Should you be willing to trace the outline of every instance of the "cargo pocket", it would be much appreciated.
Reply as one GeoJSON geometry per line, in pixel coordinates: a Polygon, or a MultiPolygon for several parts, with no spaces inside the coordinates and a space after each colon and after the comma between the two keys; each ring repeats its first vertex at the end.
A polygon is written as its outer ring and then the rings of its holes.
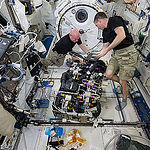
{"type": "Polygon", "coordinates": [[[128,82],[129,81],[131,81],[134,75],[135,69],[134,67],[127,67],[125,70],[128,82]]]}
{"type": "Polygon", "coordinates": [[[65,55],[60,54],[57,59],[57,66],[59,66],[59,67],[63,65],[64,63],[65,55]]]}
{"type": "Polygon", "coordinates": [[[137,52],[131,52],[130,55],[131,55],[130,59],[131,61],[129,62],[133,65],[131,66],[136,66],[137,62],[138,56],[137,52]]]}
{"type": "Polygon", "coordinates": [[[129,63],[130,58],[128,57],[122,57],[119,63],[124,66],[124,65],[128,65],[129,63]]]}
{"type": "Polygon", "coordinates": [[[133,67],[128,66],[121,68],[119,72],[119,77],[122,81],[123,80],[131,81],[134,75],[135,68],[133,67]]]}

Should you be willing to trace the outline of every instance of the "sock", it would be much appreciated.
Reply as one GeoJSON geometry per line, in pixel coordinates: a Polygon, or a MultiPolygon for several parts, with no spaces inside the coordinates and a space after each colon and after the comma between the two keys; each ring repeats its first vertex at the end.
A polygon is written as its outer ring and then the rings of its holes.
{"type": "MultiPolygon", "coordinates": [[[[124,109],[125,108],[127,104],[127,100],[125,99],[123,99],[121,103],[119,104],[121,104],[121,108],[124,109]]],[[[118,104],[115,108],[117,111],[120,111],[120,108],[118,104]]]]}

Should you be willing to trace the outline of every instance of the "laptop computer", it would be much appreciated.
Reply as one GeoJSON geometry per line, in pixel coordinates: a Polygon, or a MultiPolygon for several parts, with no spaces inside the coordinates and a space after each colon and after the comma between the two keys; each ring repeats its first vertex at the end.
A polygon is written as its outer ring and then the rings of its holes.
{"type": "Polygon", "coordinates": [[[0,37],[0,61],[1,61],[4,55],[10,46],[15,40],[16,39],[12,37],[10,38],[6,36],[2,35],[0,37]]]}

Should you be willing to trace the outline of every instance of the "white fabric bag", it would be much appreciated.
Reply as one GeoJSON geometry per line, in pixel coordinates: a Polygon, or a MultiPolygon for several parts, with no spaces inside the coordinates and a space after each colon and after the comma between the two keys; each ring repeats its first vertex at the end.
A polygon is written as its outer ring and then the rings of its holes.
{"type": "Polygon", "coordinates": [[[4,136],[8,136],[12,135],[12,134],[14,130],[14,126],[16,122],[16,118],[15,120],[14,116],[12,116],[9,112],[5,110],[1,104],[0,105],[0,134],[4,136]]]}

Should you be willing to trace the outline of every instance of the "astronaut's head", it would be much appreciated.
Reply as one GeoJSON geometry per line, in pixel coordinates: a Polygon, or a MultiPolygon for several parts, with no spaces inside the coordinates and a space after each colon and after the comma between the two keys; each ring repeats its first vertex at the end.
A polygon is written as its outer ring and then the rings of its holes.
{"type": "Polygon", "coordinates": [[[80,36],[80,35],[79,31],[75,28],[74,28],[72,29],[71,30],[69,36],[71,41],[75,42],[73,43],[77,42],[80,36]]]}

